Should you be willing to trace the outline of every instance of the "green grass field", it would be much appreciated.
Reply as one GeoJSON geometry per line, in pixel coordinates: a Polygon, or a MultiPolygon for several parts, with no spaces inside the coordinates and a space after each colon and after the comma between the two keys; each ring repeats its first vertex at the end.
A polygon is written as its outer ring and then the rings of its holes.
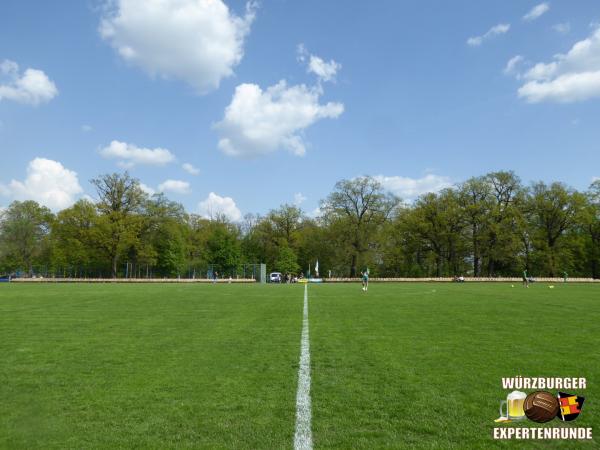
{"type": "MultiPolygon", "coordinates": [[[[12,283],[0,285],[0,448],[210,448],[285,449],[293,446],[304,287],[296,285],[124,285],[112,284],[32,285],[12,283]]],[[[500,400],[507,395],[500,378],[518,375],[556,377],[562,376],[587,377],[588,389],[577,392],[586,398],[582,414],[572,426],[600,425],[600,286],[568,284],[549,289],[545,283],[535,284],[528,290],[508,284],[372,284],[366,295],[357,284],[308,286],[312,389],[312,428],[315,449],[436,448],[597,448],[600,435],[593,442],[498,442],[491,438],[500,400]]],[[[511,426],[536,426],[528,422],[511,426]]]]}

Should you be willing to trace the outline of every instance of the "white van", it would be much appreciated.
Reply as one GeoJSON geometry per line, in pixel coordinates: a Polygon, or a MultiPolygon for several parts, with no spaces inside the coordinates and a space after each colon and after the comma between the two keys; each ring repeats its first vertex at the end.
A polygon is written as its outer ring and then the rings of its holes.
{"type": "Polygon", "coordinates": [[[281,273],[279,272],[271,272],[269,276],[269,282],[274,283],[280,283],[283,281],[283,277],[281,273]]]}

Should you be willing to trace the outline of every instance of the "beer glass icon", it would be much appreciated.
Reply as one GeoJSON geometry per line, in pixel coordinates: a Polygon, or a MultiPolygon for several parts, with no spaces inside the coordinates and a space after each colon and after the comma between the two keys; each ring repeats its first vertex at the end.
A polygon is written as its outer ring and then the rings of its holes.
{"type": "Polygon", "coordinates": [[[506,417],[511,420],[521,420],[525,418],[525,415],[523,407],[525,399],[528,396],[523,392],[518,391],[514,391],[507,395],[507,400],[502,400],[500,404],[500,417],[506,417]],[[505,404],[506,406],[506,412],[503,411],[505,404]]]}

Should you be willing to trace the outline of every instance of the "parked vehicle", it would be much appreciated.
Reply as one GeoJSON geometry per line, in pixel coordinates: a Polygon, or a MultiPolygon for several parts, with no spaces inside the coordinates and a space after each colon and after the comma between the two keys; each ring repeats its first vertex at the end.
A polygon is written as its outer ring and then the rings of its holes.
{"type": "Polygon", "coordinates": [[[281,283],[283,278],[282,274],[279,272],[271,272],[269,276],[269,282],[274,283],[281,283]]]}

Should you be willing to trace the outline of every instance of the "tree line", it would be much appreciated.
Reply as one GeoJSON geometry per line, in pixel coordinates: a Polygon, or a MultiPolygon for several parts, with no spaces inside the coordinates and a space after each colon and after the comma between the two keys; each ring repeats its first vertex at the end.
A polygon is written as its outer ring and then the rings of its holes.
{"type": "Polygon", "coordinates": [[[600,180],[594,181],[586,192],[580,192],[559,182],[525,184],[511,171],[500,171],[473,178],[437,193],[426,193],[409,204],[387,191],[370,176],[338,181],[329,195],[321,201],[319,217],[309,217],[297,206],[285,204],[263,215],[247,214],[241,222],[235,223],[218,214],[210,219],[186,212],[183,206],[159,194],[150,196],[140,189],[140,182],[126,173],[106,174],[91,180],[97,195],[97,201],[83,199],[56,214],[34,201],[15,201],[0,214],[0,273],[11,274],[82,277],[206,277],[207,268],[213,268],[226,276],[240,275],[240,268],[247,264],[266,263],[268,271],[300,273],[318,260],[322,276],[355,276],[367,267],[372,276],[392,277],[491,276],[516,276],[525,269],[538,276],[600,277],[600,180]]]}

